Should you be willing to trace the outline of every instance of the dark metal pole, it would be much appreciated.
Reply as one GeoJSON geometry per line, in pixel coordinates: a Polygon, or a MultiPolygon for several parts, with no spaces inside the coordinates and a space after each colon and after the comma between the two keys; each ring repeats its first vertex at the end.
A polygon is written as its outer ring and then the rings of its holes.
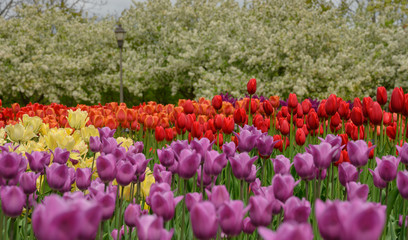
{"type": "Polygon", "coordinates": [[[122,47],[120,47],[120,103],[124,102],[123,101],[123,84],[122,73],[123,75],[122,70],[122,47]]]}

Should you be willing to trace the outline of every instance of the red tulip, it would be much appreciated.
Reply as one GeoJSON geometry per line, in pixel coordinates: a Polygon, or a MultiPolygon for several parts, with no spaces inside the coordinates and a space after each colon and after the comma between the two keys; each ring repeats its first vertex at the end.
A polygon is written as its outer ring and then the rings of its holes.
{"type": "Polygon", "coordinates": [[[361,140],[365,138],[365,135],[364,126],[356,127],[358,126],[353,126],[352,130],[351,137],[354,141],[359,140],[360,139],[361,140]],[[360,135],[359,139],[358,138],[358,128],[360,131],[360,135]]]}
{"type": "Polygon", "coordinates": [[[402,88],[397,88],[397,87],[393,90],[390,103],[392,111],[392,112],[401,113],[403,109],[404,105],[404,93],[402,88]]]}
{"type": "Polygon", "coordinates": [[[212,100],[212,106],[215,108],[213,109],[219,110],[222,106],[222,97],[219,95],[215,95],[212,100]]]}
{"type": "Polygon", "coordinates": [[[362,107],[364,117],[367,118],[369,116],[368,113],[368,112],[372,106],[373,102],[372,98],[370,97],[364,97],[363,100],[363,109],[362,107]]]}
{"type": "Polygon", "coordinates": [[[273,114],[274,113],[274,109],[272,105],[269,100],[265,100],[263,103],[263,108],[266,116],[269,116],[273,114]]]}
{"type": "Polygon", "coordinates": [[[191,127],[191,134],[193,138],[197,138],[199,139],[201,138],[203,133],[202,130],[201,126],[199,122],[195,121],[195,123],[194,121],[191,127]]]}
{"type": "Polygon", "coordinates": [[[291,109],[293,109],[297,107],[298,103],[297,97],[296,94],[292,93],[289,94],[288,103],[288,107],[291,109]]]}
{"type": "Polygon", "coordinates": [[[222,127],[224,118],[223,115],[217,114],[216,116],[215,114],[214,121],[214,125],[216,129],[216,130],[220,130],[222,127]]]}
{"type": "Polygon", "coordinates": [[[319,120],[317,115],[316,112],[312,111],[308,114],[307,121],[307,125],[308,129],[315,130],[319,128],[319,120]]]}
{"type": "Polygon", "coordinates": [[[280,106],[279,97],[280,96],[271,96],[269,99],[269,100],[274,108],[276,109],[280,106]]]}
{"type": "Polygon", "coordinates": [[[380,104],[378,102],[374,102],[372,105],[372,106],[368,112],[368,117],[369,115],[370,122],[377,126],[378,125],[380,125],[382,120],[382,110],[380,104]]]}
{"type": "Polygon", "coordinates": [[[403,115],[407,117],[408,115],[408,93],[404,95],[404,106],[402,112],[403,115]]]}
{"type": "Polygon", "coordinates": [[[166,141],[170,141],[169,142],[173,140],[174,136],[174,132],[172,128],[166,128],[165,131],[165,137],[166,141]]]}
{"type": "Polygon", "coordinates": [[[280,122],[280,133],[281,131],[282,135],[286,135],[284,136],[288,135],[290,130],[288,121],[286,119],[282,119],[280,122]]]}
{"type": "Polygon", "coordinates": [[[119,123],[122,123],[126,121],[127,114],[126,113],[126,109],[125,109],[121,107],[119,107],[116,113],[116,117],[119,123]]]}
{"type": "Polygon", "coordinates": [[[186,115],[184,113],[180,113],[177,118],[176,125],[176,127],[180,129],[184,129],[186,125],[186,120],[187,122],[186,115]]]}
{"type": "Polygon", "coordinates": [[[190,114],[194,112],[194,108],[193,104],[191,100],[186,100],[183,105],[183,107],[182,105],[185,114],[190,114]]]}
{"type": "Polygon", "coordinates": [[[19,103],[14,103],[10,106],[12,106],[12,110],[15,114],[19,112],[20,111],[20,107],[19,103]]]}
{"type": "Polygon", "coordinates": [[[343,134],[339,134],[340,138],[341,136],[342,141],[341,146],[345,145],[346,146],[348,142],[348,135],[344,133],[343,134]]]}
{"type": "Polygon", "coordinates": [[[358,107],[353,107],[352,111],[351,112],[351,119],[354,124],[354,125],[358,126],[362,125],[364,121],[364,117],[362,111],[362,109],[358,107]]]}
{"type": "Polygon", "coordinates": [[[163,127],[161,126],[156,126],[155,131],[155,137],[157,142],[160,142],[164,140],[165,138],[165,131],[163,127]]]}
{"type": "Polygon", "coordinates": [[[242,125],[246,122],[247,118],[246,112],[245,109],[241,108],[237,108],[234,112],[233,116],[234,118],[235,123],[239,124],[237,125],[242,125]]]}
{"type": "Polygon", "coordinates": [[[385,88],[386,87],[381,86],[377,88],[377,102],[382,106],[386,104],[387,102],[387,92],[385,88]]]}
{"type": "Polygon", "coordinates": [[[392,122],[392,114],[388,112],[383,111],[383,121],[384,125],[390,125],[392,122]]]}
{"type": "Polygon", "coordinates": [[[248,94],[253,95],[256,91],[257,86],[256,81],[256,80],[254,77],[252,80],[251,78],[247,84],[247,88],[248,94]]]}
{"type": "Polygon", "coordinates": [[[310,101],[307,99],[305,99],[302,103],[302,109],[304,114],[308,114],[312,106],[310,101]]]}
{"type": "Polygon", "coordinates": [[[360,99],[359,98],[355,98],[353,102],[353,107],[358,107],[362,109],[363,107],[360,99]]]}
{"type": "Polygon", "coordinates": [[[341,121],[340,116],[338,112],[337,112],[331,117],[331,121],[330,123],[331,127],[336,128],[339,126],[340,122],[341,121]]]}
{"type": "Polygon", "coordinates": [[[393,125],[387,126],[386,131],[387,136],[393,140],[395,140],[396,134],[396,126],[394,123],[393,125]]]}
{"type": "Polygon", "coordinates": [[[299,127],[296,131],[295,140],[298,145],[301,146],[305,143],[306,139],[304,131],[300,128],[299,127]]]}
{"type": "Polygon", "coordinates": [[[212,131],[212,129],[211,131],[210,129],[206,131],[204,135],[205,138],[209,139],[209,140],[211,143],[214,139],[214,135],[212,131]]]}
{"type": "Polygon", "coordinates": [[[328,117],[328,116],[325,110],[325,105],[326,103],[322,101],[319,106],[317,112],[318,117],[321,119],[327,119],[328,117]]]}
{"type": "Polygon", "coordinates": [[[227,134],[231,134],[233,132],[234,128],[234,119],[230,117],[227,117],[223,119],[223,124],[222,129],[223,133],[227,134]]]}
{"type": "Polygon", "coordinates": [[[303,109],[301,105],[301,104],[298,103],[296,110],[296,114],[297,118],[302,118],[303,116],[303,109]]]}
{"type": "Polygon", "coordinates": [[[297,118],[296,120],[296,124],[297,128],[302,128],[304,124],[304,119],[302,118],[297,118]]]}
{"type": "Polygon", "coordinates": [[[337,100],[336,95],[332,94],[331,94],[327,100],[325,104],[325,113],[326,111],[327,115],[332,116],[336,113],[338,108],[337,104],[337,100]]]}
{"type": "Polygon", "coordinates": [[[350,112],[349,103],[344,102],[346,101],[341,101],[339,106],[338,111],[339,114],[342,119],[348,119],[350,114],[350,112]]]}

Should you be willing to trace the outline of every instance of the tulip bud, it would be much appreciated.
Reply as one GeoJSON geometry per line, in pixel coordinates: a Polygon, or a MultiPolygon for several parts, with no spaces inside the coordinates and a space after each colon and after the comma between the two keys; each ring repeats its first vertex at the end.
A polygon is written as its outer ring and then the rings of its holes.
{"type": "Polygon", "coordinates": [[[212,106],[213,106],[215,110],[219,110],[222,106],[222,101],[223,103],[222,97],[219,95],[215,95],[212,100],[212,106]]]}
{"type": "Polygon", "coordinates": [[[384,106],[387,102],[387,92],[385,88],[386,87],[381,86],[377,88],[377,102],[382,106],[384,106]]]}
{"type": "Polygon", "coordinates": [[[191,100],[186,100],[183,105],[183,107],[182,105],[185,114],[190,114],[194,112],[194,108],[193,104],[191,100]]]}
{"type": "Polygon", "coordinates": [[[116,160],[113,154],[108,154],[106,155],[102,155],[97,158],[96,162],[96,166],[98,174],[98,175],[102,181],[107,182],[113,181],[116,175],[116,160]]]}
{"type": "Polygon", "coordinates": [[[116,165],[117,172],[116,176],[116,180],[120,186],[125,186],[129,185],[132,181],[137,169],[136,170],[136,166],[132,165],[129,161],[125,161],[121,160],[116,165]]]}
{"type": "Polygon", "coordinates": [[[297,107],[298,103],[298,102],[296,94],[292,93],[290,93],[288,99],[288,108],[293,109],[295,109],[297,107]]]}
{"type": "Polygon", "coordinates": [[[355,124],[357,126],[361,126],[363,124],[364,120],[364,118],[363,113],[361,108],[357,107],[354,106],[351,112],[351,119],[354,125],[355,124]]]}
{"type": "Polygon", "coordinates": [[[304,131],[300,128],[299,127],[296,131],[295,140],[298,145],[301,146],[305,143],[306,139],[306,137],[304,131]]]}
{"type": "Polygon", "coordinates": [[[331,94],[327,100],[325,104],[325,110],[327,114],[327,115],[332,116],[336,113],[338,108],[337,103],[337,99],[336,95],[332,94],[331,94]]]}
{"type": "Polygon", "coordinates": [[[254,77],[252,80],[251,78],[247,84],[247,90],[248,94],[253,95],[256,91],[257,85],[256,80],[254,77]]]}
{"type": "Polygon", "coordinates": [[[136,227],[137,218],[139,218],[142,213],[142,212],[141,208],[139,204],[129,204],[124,213],[124,220],[127,226],[132,227],[130,228],[136,227]]]}
{"type": "Polygon", "coordinates": [[[271,202],[269,200],[262,196],[251,196],[249,200],[250,205],[249,214],[251,220],[251,224],[252,224],[257,227],[260,226],[268,226],[272,220],[272,210],[273,206],[271,202]]]}
{"type": "Polygon", "coordinates": [[[405,170],[403,171],[398,172],[397,179],[397,187],[399,191],[399,192],[404,199],[408,199],[408,171],[405,170]]]}
{"type": "Polygon", "coordinates": [[[164,140],[165,136],[165,131],[163,127],[161,126],[156,126],[155,131],[155,137],[157,142],[160,142],[164,140]]]}
{"type": "Polygon", "coordinates": [[[369,189],[368,185],[354,182],[349,182],[351,183],[347,183],[347,197],[348,201],[352,201],[356,199],[357,199],[361,200],[365,202],[367,199],[369,191],[369,189]]]}
{"type": "Polygon", "coordinates": [[[19,180],[20,186],[26,195],[28,195],[34,193],[36,190],[36,181],[38,176],[39,175],[33,172],[25,172],[22,174],[21,175],[19,180]]]}
{"type": "Polygon", "coordinates": [[[77,168],[76,173],[76,183],[77,187],[81,190],[87,190],[91,183],[92,171],[90,168],[77,168]]]}
{"type": "Polygon", "coordinates": [[[243,225],[243,218],[248,210],[249,209],[244,209],[244,205],[242,201],[236,200],[228,202],[227,202],[218,209],[219,220],[220,222],[220,226],[223,232],[229,236],[235,236],[241,233],[243,225]]]}
{"type": "Polygon", "coordinates": [[[394,156],[388,155],[390,156],[383,156],[382,159],[376,158],[378,168],[378,172],[380,176],[385,182],[389,182],[394,180],[395,179],[397,175],[399,162],[400,160],[394,156]]]}
{"type": "Polygon", "coordinates": [[[391,112],[400,113],[402,112],[404,105],[404,93],[402,88],[395,87],[392,93],[390,104],[392,111],[390,110],[391,112]]]}
{"type": "Polygon", "coordinates": [[[156,192],[152,195],[150,197],[150,204],[152,208],[152,211],[157,215],[163,218],[164,221],[168,221],[172,219],[174,215],[176,205],[183,199],[183,196],[179,196],[175,198],[174,199],[174,195],[172,191],[167,191],[165,192],[156,192]]]}

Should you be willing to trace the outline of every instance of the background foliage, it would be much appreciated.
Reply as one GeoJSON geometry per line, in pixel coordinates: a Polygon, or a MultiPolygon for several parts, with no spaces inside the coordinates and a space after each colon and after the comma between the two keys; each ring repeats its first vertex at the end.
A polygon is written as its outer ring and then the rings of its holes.
{"type": "MultiPolygon", "coordinates": [[[[395,86],[408,87],[408,68],[407,1],[341,1],[339,5],[327,1],[305,0],[261,0],[245,1],[242,5],[232,0],[149,0],[144,2],[135,2],[131,8],[123,13],[119,20],[128,33],[126,39],[124,51],[124,63],[125,101],[133,105],[143,101],[153,100],[164,103],[174,102],[179,98],[209,97],[220,92],[228,91],[236,96],[245,94],[245,84],[251,77],[258,80],[258,94],[269,96],[277,94],[285,97],[292,91],[302,97],[327,97],[331,92],[346,99],[350,96],[373,95],[377,85],[383,85],[390,90],[395,86]]],[[[15,7],[13,17],[0,17],[0,97],[4,103],[19,102],[59,102],[68,104],[118,101],[119,79],[119,53],[113,33],[117,20],[112,18],[94,19],[55,6],[47,7],[30,4],[23,4],[15,7]]]]}

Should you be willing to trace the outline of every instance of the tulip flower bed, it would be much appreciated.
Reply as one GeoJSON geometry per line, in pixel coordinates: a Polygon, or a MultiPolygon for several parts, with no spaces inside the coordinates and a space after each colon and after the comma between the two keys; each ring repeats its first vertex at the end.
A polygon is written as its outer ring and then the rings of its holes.
{"type": "Polygon", "coordinates": [[[0,239],[38,239],[42,240],[67,239],[231,239],[348,239],[408,239],[407,225],[408,173],[408,148],[407,137],[408,95],[400,88],[395,88],[388,104],[387,92],[382,86],[377,89],[376,102],[370,97],[354,100],[351,104],[332,94],[314,107],[309,99],[299,102],[295,94],[290,94],[288,100],[281,104],[277,96],[255,98],[256,80],[252,78],[247,85],[249,97],[239,100],[223,101],[223,96],[217,95],[210,101],[202,98],[198,101],[180,100],[178,106],[157,104],[153,102],[129,108],[123,104],[112,103],[105,105],[68,107],[57,104],[46,105],[32,104],[22,107],[14,103],[11,108],[0,108],[0,174],[1,190],[0,239]]]}

